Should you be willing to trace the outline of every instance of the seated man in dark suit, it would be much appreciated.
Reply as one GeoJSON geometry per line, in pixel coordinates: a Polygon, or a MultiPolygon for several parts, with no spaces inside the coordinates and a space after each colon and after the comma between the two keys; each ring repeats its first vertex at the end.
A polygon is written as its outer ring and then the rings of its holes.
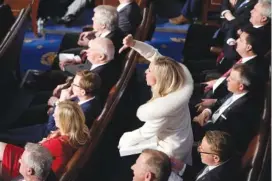
{"type": "MultiPolygon", "coordinates": [[[[101,77],[102,83],[101,87],[98,92],[99,97],[100,95],[100,100],[104,103],[111,88],[117,81],[121,73],[121,72],[116,66],[116,62],[120,61],[115,59],[114,58],[115,51],[114,46],[110,40],[106,38],[97,38],[95,39],[90,41],[89,44],[90,48],[86,50],[87,61],[86,59],[85,63],[74,65],[66,65],[64,68],[65,72],[66,72],[70,75],[75,75],[75,71],[76,72],[80,70],[89,70],[96,73],[101,77]]],[[[53,92],[54,93],[55,92],[56,94],[53,94],[53,96],[57,96],[57,93],[58,92],[63,88],[68,86],[70,85],[66,83],[57,87],[53,92]]]]}
{"type": "MultiPolygon", "coordinates": [[[[82,58],[84,51],[88,46],[88,42],[92,39],[99,37],[109,38],[113,43],[115,47],[116,53],[115,55],[117,59],[120,55],[117,53],[119,49],[122,45],[122,40],[124,35],[118,26],[118,14],[115,8],[111,6],[105,5],[99,5],[94,10],[94,15],[92,19],[93,21],[93,31],[85,31],[80,34],[76,33],[70,33],[65,35],[62,41],[59,49],[59,53],[71,53],[77,55],[74,58],[66,60],[65,63],[60,63],[60,67],[61,69],[64,65],[71,64],[81,63],[85,58],[82,58]]],[[[58,70],[58,62],[59,64],[58,57],[54,61],[53,68],[58,70]]]]}
{"type": "Polygon", "coordinates": [[[223,48],[224,57],[221,55],[222,58],[219,61],[218,67],[220,72],[221,72],[228,69],[232,66],[230,62],[234,59],[240,57],[238,53],[236,52],[235,47],[235,39],[237,39],[237,33],[239,36],[243,30],[250,29],[255,32],[258,36],[263,37],[262,39],[263,41],[261,50],[259,56],[262,56],[266,54],[271,48],[271,41],[270,43],[271,35],[271,1],[260,0],[254,7],[251,13],[249,21],[246,25],[242,26],[239,27],[238,33],[235,31],[230,32],[229,36],[227,38],[226,43],[223,48]]]}
{"type": "MultiPolygon", "coordinates": [[[[99,99],[96,94],[101,84],[100,76],[87,70],[78,71],[70,87],[61,91],[60,99],[54,104],[57,105],[60,101],[71,100],[77,102],[80,106],[84,113],[86,120],[86,125],[90,128],[94,120],[99,114],[101,111],[101,105],[99,99]]],[[[18,143],[33,142],[37,142],[48,135],[52,131],[56,130],[54,114],[55,106],[49,111],[49,115],[48,122],[41,124],[37,124],[37,121],[40,117],[32,117],[31,119],[32,113],[28,110],[28,116],[30,120],[24,120],[29,122],[27,124],[36,124],[35,125],[13,129],[11,129],[5,132],[1,132],[0,137],[1,140],[4,140],[10,143],[18,143]]]]}
{"type": "MultiPolygon", "coordinates": [[[[263,84],[268,77],[268,67],[266,67],[262,56],[260,56],[260,52],[262,51],[262,44],[263,40],[259,35],[254,32],[250,30],[244,30],[239,37],[236,42],[237,43],[236,48],[236,50],[242,58],[232,63],[241,63],[246,64],[253,68],[256,72],[259,77],[259,81],[263,84]]],[[[226,81],[228,76],[229,76],[230,71],[228,70],[218,79],[212,80],[208,82],[205,83],[206,85],[205,89],[207,93],[206,92],[206,97],[213,98],[220,98],[224,97],[227,93],[226,81]]]]}
{"type": "Polygon", "coordinates": [[[122,31],[125,35],[132,34],[134,35],[138,26],[140,25],[142,19],[140,7],[138,5],[134,0],[119,0],[120,3],[118,7],[117,8],[119,18],[118,21],[118,26],[122,31]]]}
{"type": "Polygon", "coordinates": [[[0,43],[8,32],[10,28],[14,22],[15,19],[9,6],[5,4],[3,4],[3,0],[0,0],[0,28],[1,26],[0,31],[0,43]]]}
{"type": "Polygon", "coordinates": [[[234,150],[233,141],[230,135],[225,132],[219,131],[207,131],[199,146],[198,147],[198,151],[201,157],[201,162],[207,166],[201,171],[197,174],[195,181],[231,181],[229,180],[235,181],[239,181],[239,170],[240,172],[239,162],[234,159],[233,154],[234,150]]]}
{"type": "MultiPolygon", "coordinates": [[[[192,60],[196,57],[200,61],[206,58],[213,58],[213,54],[211,52],[211,46],[222,46],[228,42],[226,42],[229,36],[232,32],[236,32],[240,27],[248,23],[250,16],[250,12],[253,8],[256,2],[255,1],[243,0],[232,1],[230,0],[223,0],[222,7],[221,15],[222,21],[220,29],[212,26],[206,26],[192,25],[188,31],[187,36],[192,38],[190,39],[186,39],[188,42],[184,48],[183,54],[187,54],[187,57],[192,60]],[[206,35],[206,31],[208,31],[209,35],[203,36],[204,33],[206,35]],[[193,32],[192,36],[189,32],[193,32]]],[[[204,63],[203,67],[206,65],[204,63]]]]}
{"type": "MultiPolygon", "coordinates": [[[[40,76],[38,76],[35,85],[39,90],[47,90],[52,91],[57,85],[57,89],[52,92],[59,92],[63,88],[69,86],[65,82],[69,76],[73,77],[76,71],[81,70],[89,70],[96,73],[101,77],[102,81],[101,91],[98,92],[102,100],[106,99],[108,92],[112,86],[116,83],[121,73],[120,69],[116,66],[121,60],[114,58],[115,50],[113,43],[109,39],[105,38],[96,38],[90,42],[90,48],[86,52],[87,59],[84,63],[73,65],[75,64],[67,65],[65,67],[65,71],[57,70],[47,72],[40,76]]],[[[52,94],[55,96],[58,94],[54,93],[52,94]]]]}
{"type": "Polygon", "coordinates": [[[13,181],[25,181],[29,180],[44,181],[48,180],[49,181],[53,181],[57,179],[55,178],[54,180],[51,176],[49,179],[49,176],[51,171],[51,167],[53,159],[51,154],[47,149],[42,146],[38,144],[31,143],[27,143],[25,147],[25,150],[22,155],[20,159],[20,167],[19,171],[21,175],[21,176],[12,180],[13,181]]]}
{"type": "Polygon", "coordinates": [[[258,95],[256,92],[256,88],[258,88],[256,82],[259,81],[257,76],[253,69],[249,66],[245,64],[235,64],[232,69],[230,75],[227,79],[227,83],[228,91],[231,93],[224,98],[217,101],[211,106],[205,109],[197,116],[192,121],[196,122],[206,130],[222,130],[227,132],[234,138],[236,145],[237,150],[241,153],[244,153],[250,141],[253,137],[258,129],[259,121],[261,115],[255,100],[258,95]]]}

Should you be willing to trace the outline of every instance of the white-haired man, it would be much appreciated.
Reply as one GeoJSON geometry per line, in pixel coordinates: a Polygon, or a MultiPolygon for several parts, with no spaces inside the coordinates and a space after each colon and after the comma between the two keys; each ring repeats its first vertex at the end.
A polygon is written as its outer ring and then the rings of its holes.
{"type": "Polygon", "coordinates": [[[51,167],[53,159],[51,154],[47,149],[42,146],[38,144],[31,143],[27,143],[25,147],[25,151],[23,153],[19,162],[20,162],[20,167],[19,171],[21,175],[21,177],[15,178],[14,181],[38,181],[53,180],[52,176],[50,175],[49,177],[49,175],[51,171],[51,167]]]}
{"type": "MultiPolygon", "coordinates": [[[[109,38],[113,43],[115,47],[115,51],[117,52],[122,45],[122,40],[124,36],[122,32],[118,27],[118,13],[115,7],[107,5],[101,5],[94,8],[94,15],[92,19],[93,21],[93,31],[84,31],[79,35],[70,33],[65,35],[62,41],[60,46],[59,53],[71,53],[77,55],[72,58],[68,59],[64,61],[59,65],[62,70],[64,65],[71,64],[81,63],[84,59],[84,51],[82,51],[88,47],[88,42],[92,39],[99,37],[109,38]]],[[[51,68],[56,69],[57,63],[59,62],[56,58],[51,68]]],[[[116,52],[116,57],[118,54],[116,52]]]]}

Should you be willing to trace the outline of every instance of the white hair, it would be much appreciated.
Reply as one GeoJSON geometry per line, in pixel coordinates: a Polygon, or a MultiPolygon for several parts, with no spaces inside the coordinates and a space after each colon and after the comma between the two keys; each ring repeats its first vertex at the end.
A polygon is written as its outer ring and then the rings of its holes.
{"type": "Polygon", "coordinates": [[[47,177],[50,172],[53,159],[51,154],[47,149],[42,146],[38,144],[31,143],[27,143],[25,147],[25,152],[26,150],[27,154],[24,154],[22,158],[21,158],[27,166],[33,169],[36,177],[37,176],[40,180],[46,180],[47,177]]]}
{"type": "Polygon", "coordinates": [[[118,25],[118,13],[115,7],[108,5],[101,5],[94,8],[94,14],[95,12],[98,19],[97,21],[101,24],[105,25],[106,29],[110,31],[113,31],[118,25]]]}
{"type": "Polygon", "coordinates": [[[260,3],[262,7],[262,11],[261,14],[266,17],[269,18],[271,18],[271,0],[259,0],[258,3],[260,3]]]}
{"type": "Polygon", "coordinates": [[[106,55],[107,61],[113,60],[114,58],[115,52],[115,48],[112,41],[110,39],[102,37],[98,37],[90,41],[89,42],[89,47],[91,46],[91,42],[94,43],[95,43],[95,45],[98,50],[99,51],[103,54],[106,55]]]}

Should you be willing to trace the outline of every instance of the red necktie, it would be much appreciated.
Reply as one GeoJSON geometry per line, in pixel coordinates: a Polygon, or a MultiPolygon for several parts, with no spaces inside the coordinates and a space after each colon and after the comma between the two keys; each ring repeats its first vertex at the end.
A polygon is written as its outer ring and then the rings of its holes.
{"type": "MultiPolygon", "coordinates": [[[[220,77],[228,77],[229,76],[232,69],[231,67],[227,72],[226,72],[220,77]]],[[[242,62],[242,58],[235,63],[236,64],[238,64],[242,62]]]]}
{"type": "MultiPolygon", "coordinates": [[[[229,76],[232,69],[231,67],[227,72],[226,72],[220,77],[224,77],[227,78],[229,76]]],[[[208,92],[208,91],[212,90],[213,87],[212,86],[210,87],[206,87],[204,91],[204,92],[208,92]]],[[[235,63],[236,64],[238,64],[242,62],[242,58],[235,63]]]]}

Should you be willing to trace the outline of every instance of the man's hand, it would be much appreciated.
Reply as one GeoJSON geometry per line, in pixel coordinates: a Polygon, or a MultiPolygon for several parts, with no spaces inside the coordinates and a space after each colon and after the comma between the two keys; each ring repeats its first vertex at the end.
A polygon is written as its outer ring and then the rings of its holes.
{"type": "Polygon", "coordinates": [[[197,116],[193,118],[193,122],[196,122],[200,124],[200,126],[204,126],[204,125],[208,120],[210,117],[210,112],[209,111],[205,111],[205,109],[202,113],[197,116]]]}
{"type": "Polygon", "coordinates": [[[232,19],[236,19],[235,18],[230,11],[227,11],[224,15],[225,19],[227,19],[229,21],[234,20],[232,19]]]}
{"type": "Polygon", "coordinates": [[[94,32],[90,31],[86,31],[88,32],[82,32],[79,37],[78,42],[77,42],[79,46],[88,46],[88,43],[90,39],[89,40],[90,35],[94,32]]]}
{"type": "Polygon", "coordinates": [[[55,108],[51,107],[47,110],[47,113],[48,115],[53,114],[54,109],[55,108]]]}
{"type": "Polygon", "coordinates": [[[234,7],[236,5],[237,1],[238,0],[231,0],[229,1],[231,6],[234,7]]]}
{"type": "Polygon", "coordinates": [[[216,81],[216,80],[217,79],[213,80],[201,83],[201,84],[205,84],[206,85],[204,89],[204,92],[206,92],[212,89],[213,86],[216,81]]]}
{"type": "Polygon", "coordinates": [[[53,96],[56,97],[60,97],[61,90],[69,83],[63,83],[65,84],[61,84],[56,87],[53,91],[53,96]]]}
{"type": "Polygon", "coordinates": [[[73,60],[60,61],[59,63],[59,67],[63,72],[64,70],[64,68],[66,65],[73,64],[77,63],[76,60],[73,59],[73,60]]]}
{"type": "Polygon", "coordinates": [[[209,107],[217,101],[217,99],[202,99],[202,102],[197,104],[195,107],[197,108],[197,112],[202,112],[204,109],[209,107]]]}
{"type": "Polygon", "coordinates": [[[54,106],[55,104],[59,99],[57,97],[53,96],[49,98],[48,103],[47,101],[48,106],[54,106]]]}
{"type": "Polygon", "coordinates": [[[69,100],[74,97],[76,96],[74,94],[73,96],[72,87],[67,88],[69,89],[63,89],[61,92],[60,98],[59,101],[69,100]]]}
{"type": "Polygon", "coordinates": [[[135,41],[132,35],[130,34],[126,36],[123,40],[123,47],[120,48],[119,53],[120,53],[129,47],[133,47],[135,45],[135,41]]]}

